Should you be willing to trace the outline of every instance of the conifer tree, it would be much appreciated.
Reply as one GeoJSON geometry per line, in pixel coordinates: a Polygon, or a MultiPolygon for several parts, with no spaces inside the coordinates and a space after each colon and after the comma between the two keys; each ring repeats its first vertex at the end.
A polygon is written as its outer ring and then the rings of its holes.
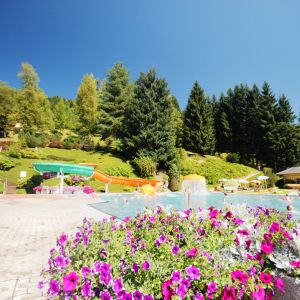
{"type": "Polygon", "coordinates": [[[174,128],[176,139],[176,147],[181,148],[182,146],[182,139],[183,121],[183,117],[179,106],[178,101],[175,96],[170,96],[170,98],[173,108],[172,113],[172,117],[171,117],[173,125],[172,127],[174,128]]]}
{"type": "Polygon", "coordinates": [[[52,129],[53,125],[52,113],[48,101],[47,97],[44,92],[40,89],[38,85],[39,81],[39,77],[34,68],[30,64],[26,63],[21,63],[21,70],[18,75],[22,80],[23,85],[18,98],[18,106],[17,119],[21,124],[23,132],[31,132],[29,133],[39,132],[47,130],[52,129]]]}
{"type": "Polygon", "coordinates": [[[175,159],[175,136],[172,122],[171,122],[173,107],[167,86],[167,82],[163,79],[158,78],[154,69],[150,69],[147,73],[141,73],[135,85],[134,96],[128,103],[125,113],[124,123],[125,127],[124,135],[125,133],[124,143],[125,149],[124,153],[131,158],[142,156],[149,156],[161,166],[165,166],[175,159]]]}
{"type": "Polygon", "coordinates": [[[123,136],[123,127],[124,115],[125,109],[129,101],[133,96],[133,86],[130,82],[129,74],[127,70],[121,63],[116,63],[113,67],[108,73],[102,89],[101,98],[100,123],[100,132],[103,138],[106,138],[110,136],[119,138],[123,136]]]}
{"type": "Polygon", "coordinates": [[[184,113],[183,143],[184,149],[195,152],[202,154],[213,154],[215,147],[215,139],[214,122],[211,104],[205,95],[198,82],[195,82],[190,95],[187,106],[186,110],[184,113]]]}
{"type": "Polygon", "coordinates": [[[85,75],[83,78],[78,90],[76,100],[77,111],[78,121],[78,130],[80,134],[87,135],[94,134],[99,115],[99,100],[97,88],[97,82],[93,75],[85,75]]]}
{"type": "Polygon", "coordinates": [[[284,94],[279,97],[278,104],[276,108],[275,118],[277,122],[283,122],[289,124],[293,122],[296,117],[293,111],[289,101],[284,94]]]}

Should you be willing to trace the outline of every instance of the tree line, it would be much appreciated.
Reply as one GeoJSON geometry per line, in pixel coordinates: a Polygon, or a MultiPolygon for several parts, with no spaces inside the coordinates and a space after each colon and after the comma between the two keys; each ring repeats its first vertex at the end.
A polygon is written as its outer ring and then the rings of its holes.
{"type": "Polygon", "coordinates": [[[3,137],[18,122],[21,132],[31,134],[68,129],[82,137],[97,136],[103,141],[108,151],[115,151],[132,160],[143,158],[151,159],[153,163],[169,170],[176,175],[179,171],[179,148],[205,155],[226,152],[232,153],[236,161],[252,166],[268,166],[277,171],[294,165],[299,164],[300,142],[300,126],[294,123],[295,116],[288,99],[284,94],[277,99],[266,81],[261,88],[254,84],[252,88],[242,84],[236,86],[219,97],[206,95],[199,83],[195,82],[191,90],[185,110],[181,111],[176,97],[171,94],[166,80],[157,76],[155,69],[142,73],[135,82],[131,81],[128,70],[120,63],[115,64],[108,72],[105,80],[99,81],[91,74],[85,75],[80,83],[75,101],[57,96],[49,98],[40,87],[38,74],[30,64],[22,62],[19,74],[23,84],[21,89],[15,89],[0,81],[0,131],[3,137]]]}

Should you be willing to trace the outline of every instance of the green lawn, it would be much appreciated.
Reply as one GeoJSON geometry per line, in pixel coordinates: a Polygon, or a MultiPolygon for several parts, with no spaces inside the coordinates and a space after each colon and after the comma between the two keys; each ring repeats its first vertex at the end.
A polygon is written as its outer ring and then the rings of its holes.
{"type": "MultiPolygon", "coordinates": [[[[17,165],[13,168],[7,171],[0,171],[0,179],[5,179],[6,177],[10,183],[17,184],[20,182],[20,171],[27,171],[27,178],[30,178],[32,175],[37,174],[32,167],[32,163],[38,161],[51,161],[75,163],[84,162],[89,162],[98,164],[97,169],[103,172],[111,173],[113,169],[119,168],[126,171],[126,174],[131,177],[137,177],[131,165],[119,158],[109,153],[89,152],[74,149],[70,150],[50,148],[44,148],[36,150],[31,149],[42,158],[40,159],[29,159],[25,158],[19,159],[11,158],[11,160],[15,161],[17,165]]],[[[136,190],[134,188],[126,186],[114,185],[109,185],[109,192],[123,192],[136,190]]],[[[104,189],[104,185],[98,181],[91,179],[85,183],[94,187],[98,191],[104,189]]],[[[43,185],[58,185],[59,181],[57,178],[48,180],[44,180],[43,185]]]]}

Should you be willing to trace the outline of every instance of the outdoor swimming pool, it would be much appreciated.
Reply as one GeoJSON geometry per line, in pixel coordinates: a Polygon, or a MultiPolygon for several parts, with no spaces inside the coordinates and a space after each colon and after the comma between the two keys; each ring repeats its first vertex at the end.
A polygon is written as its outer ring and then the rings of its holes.
{"type": "Polygon", "coordinates": [[[230,194],[225,197],[225,201],[223,193],[209,193],[204,195],[196,194],[191,195],[189,200],[181,193],[169,193],[159,194],[152,197],[147,196],[136,193],[126,193],[121,194],[104,194],[100,196],[100,202],[90,206],[123,220],[127,216],[133,216],[139,212],[143,212],[144,207],[149,207],[154,208],[158,205],[162,206],[167,210],[175,209],[180,210],[191,208],[196,208],[200,207],[206,209],[212,206],[219,208],[223,208],[224,202],[236,206],[246,205],[250,207],[262,206],[275,208],[280,211],[287,211],[286,209],[287,205],[291,205],[295,208],[292,212],[295,218],[300,218],[300,197],[290,197],[291,201],[283,200],[283,195],[260,195],[238,194],[230,194]]]}

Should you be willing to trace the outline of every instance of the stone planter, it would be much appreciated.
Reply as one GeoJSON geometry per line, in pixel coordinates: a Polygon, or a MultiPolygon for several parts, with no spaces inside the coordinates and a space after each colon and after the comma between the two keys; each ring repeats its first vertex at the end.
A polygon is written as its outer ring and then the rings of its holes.
{"type": "Polygon", "coordinates": [[[295,278],[287,276],[283,276],[285,277],[281,277],[285,284],[285,293],[283,293],[276,288],[275,289],[275,295],[273,299],[274,300],[299,300],[300,298],[300,284],[297,284],[295,278]]]}

